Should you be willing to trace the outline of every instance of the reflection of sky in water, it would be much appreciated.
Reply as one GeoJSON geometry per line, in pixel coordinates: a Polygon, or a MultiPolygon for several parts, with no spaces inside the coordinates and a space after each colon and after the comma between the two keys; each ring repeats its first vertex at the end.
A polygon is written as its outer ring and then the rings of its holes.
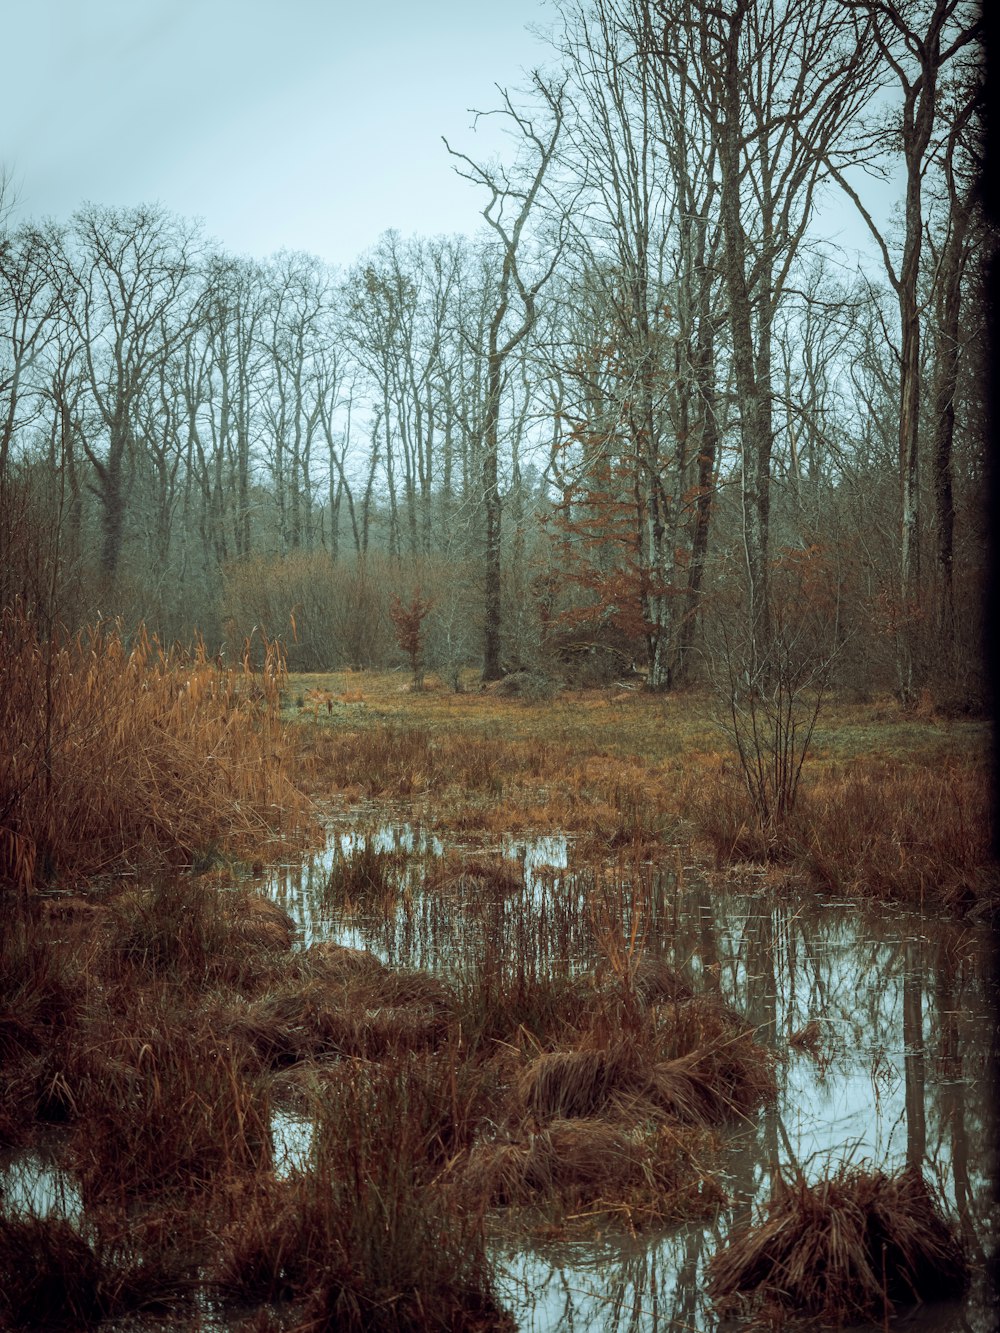
{"type": "Polygon", "coordinates": [[[523,864],[526,879],[533,883],[539,870],[548,867],[558,870],[567,869],[569,862],[569,840],[564,836],[547,836],[528,839],[514,835],[503,835],[500,846],[503,857],[519,861],[523,864]]]}
{"type": "Polygon", "coordinates": [[[4,1213],[10,1215],[29,1214],[40,1217],[58,1216],[71,1221],[78,1221],[83,1216],[83,1204],[79,1190],[69,1173],[56,1168],[48,1154],[30,1151],[18,1154],[7,1164],[0,1169],[0,1196],[4,1213]]]}
{"type": "Polygon", "coordinates": [[[575,1333],[598,1333],[610,1329],[677,1329],[706,1326],[712,1319],[704,1293],[703,1263],[715,1243],[711,1232],[692,1228],[650,1245],[634,1240],[564,1244],[526,1252],[495,1252],[500,1302],[515,1316],[520,1333],[549,1333],[558,1330],[575,1333]]]}
{"type": "Polygon", "coordinates": [[[313,1138],[313,1124],[308,1118],[287,1111],[279,1110],[272,1114],[271,1127],[275,1173],[281,1180],[292,1174],[303,1171],[308,1167],[313,1138]]]}
{"type": "MultiPolygon", "coordinates": [[[[447,970],[469,954],[468,923],[454,908],[454,898],[421,894],[421,868],[445,856],[447,849],[436,835],[419,825],[402,822],[329,830],[325,846],[299,864],[274,867],[264,882],[265,890],[289,912],[298,926],[300,948],[329,939],[352,948],[368,949],[386,964],[447,970]],[[363,909],[349,915],[323,907],[324,889],[338,860],[349,860],[361,851],[403,854],[397,876],[400,888],[409,886],[410,896],[402,897],[397,916],[387,922],[382,914],[365,919],[363,909]],[[414,857],[413,867],[405,867],[405,856],[414,857]]],[[[520,896],[527,907],[541,912],[546,896],[565,893],[560,884],[568,865],[569,841],[564,835],[529,838],[505,835],[494,848],[478,848],[474,854],[477,859],[500,856],[522,875],[525,888],[520,896]]]]}
{"type": "MultiPolygon", "coordinates": [[[[861,914],[856,904],[778,901],[737,893],[709,892],[693,873],[647,932],[646,949],[686,968],[698,987],[713,984],[759,1028],[759,1038],[778,1052],[779,1100],[748,1130],[735,1131],[723,1178],[741,1220],[767,1200],[774,1163],[814,1179],[843,1162],[895,1171],[914,1155],[953,1211],[964,1212],[966,1237],[974,1256],[995,1249],[996,1227],[987,1173],[986,1142],[992,1112],[984,1067],[992,1020],[977,965],[987,942],[950,925],[896,912],[861,914]],[[812,1020],[820,1022],[820,1059],[788,1046],[788,1038],[812,1020]]],[[[712,1322],[696,1293],[703,1289],[703,1264],[719,1237],[698,1228],[651,1240],[498,1253],[499,1294],[523,1331],[708,1327],[712,1322]]],[[[455,902],[421,892],[419,878],[409,880],[410,899],[394,921],[337,919],[321,909],[321,891],[337,856],[349,856],[366,841],[377,850],[443,855],[442,842],[416,825],[399,824],[333,834],[320,856],[271,880],[271,891],[297,920],[303,944],[326,938],[372,950],[389,964],[451,970],[477,943],[455,902]]],[[[525,888],[514,896],[508,915],[546,913],[558,899],[580,918],[561,946],[593,951],[582,905],[595,880],[572,868],[572,844],[564,838],[504,837],[496,851],[521,869],[525,888]]],[[[915,1321],[923,1329],[993,1328],[981,1291],[969,1306],[922,1311],[915,1321]]],[[[718,1219],[722,1237],[731,1219],[718,1219]]]]}

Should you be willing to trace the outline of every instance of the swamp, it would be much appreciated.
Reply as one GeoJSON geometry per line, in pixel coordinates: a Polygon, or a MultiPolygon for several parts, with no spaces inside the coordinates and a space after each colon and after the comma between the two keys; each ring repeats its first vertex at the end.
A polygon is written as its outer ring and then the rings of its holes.
{"type": "Polygon", "coordinates": [[[0,1328],[26,1333],[664,1333],[806,1328],[988,1333],[998,1321],[997,764],[994,734],[1000,475],[993,443],[998,221],[987,151],[989,24],[976,0],[509,0],[502,5],[37,0],[7,7],[6,138],[0,144],[0,1328]]]}
{"type": "Polygon", "coordinates": [[[3,894],[0,1308],[10,1328],[219,1329],[423,1328],[648,1330],[817,1319],[824,1324],[984,1330],[995,1326],[994,1051],[991,931],[995,908],[985,724],[832,700],[818,719],[793,821],[763,829],[714,700],[703,692],[665,698],[636,689],[565,691],[539,701],[426,681],[418,691],[398,671],[287,677],[275,648],[261,671],[224,671],[208,660],[181,661],[104,636],[75,646],[105,669],[88,686],[95,717],[130,675],[146,682],[136,726],[161,749],[140,754],[126,724],[114,736],[84,725],[83,674],[68,645],[61,684],[81,747],[115,745],[99,793],[64,764],[46,816],[51,856],[106,802],[132,818],[147,868],[121,872],[93,832],[77,852],[96,866],[74,889],[20,883],[3,894]],[[185,818],[202,844],[194,857],[175,840],[185,818]],[[173,772],[175,820],[162,819],[163,784],[173,772]],[[178,760],[199,750],[202,770],[183,783],[178,760]]]}

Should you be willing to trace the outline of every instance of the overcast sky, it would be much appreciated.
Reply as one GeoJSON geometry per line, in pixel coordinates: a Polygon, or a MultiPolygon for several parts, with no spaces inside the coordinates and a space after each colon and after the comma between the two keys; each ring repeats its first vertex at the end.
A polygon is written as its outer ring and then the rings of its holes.
{"type": "Polygon", "coordinates": [[[405,233],[473,232],[485,199],[455,175],[440,136],[480,157],[499,143],[495,133],[472,134],[470,109],[496,106],[496,83],[515,88],[550,52],[528,26],[552,24],[544,0],[151,0],[12,0],[3,13],[4,67],[0,160],[12,176],[21,216],[66,218],[84,201],[122,206],[157,201],[179,215],[204,218],[207,233],[231,251],[264,256],[280,248],[301,249],[347,265],[390,226],[405,233]]]}
{"type": "MultiPolygon", "coordinates": [[[[551,27],[557,17],[548,0],[153,0],[9,0],[2,25],[6,52],[0,134],[0,162],[11,174],[21,217],[66,219],[83,202],[126,206],[157,201],[185,218],[203,218],[206,232],[231,252],[264,257],[282,248],[304,250],[346,267],[390,227],[406,235],[476,231],[485,197],[455,174],[441,137],[481,161],[505,144],[493,119],[473,133],[471,109],[497,106],[497,84],[516,90],[534,67],[552,62],[552,50],[536,30],[551,27]]],[[[870,250],[867,234],[850,205],[831,190],[815,231],[845,244],[844,265],[853,268],[859,246],[870,250]]],[[[876,190],[873,208],[885,220],[899,190],[876,190]]]]}

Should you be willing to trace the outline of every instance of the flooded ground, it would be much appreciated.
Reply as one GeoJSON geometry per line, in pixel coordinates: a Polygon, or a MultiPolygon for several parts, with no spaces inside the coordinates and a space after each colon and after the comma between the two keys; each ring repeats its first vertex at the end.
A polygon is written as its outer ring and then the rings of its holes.
{"type": "MultiPolygon", "coordinates": [[[[724,1183],[732,1205],[710,1225],[643,1239],[625,1235],[531,1249],[495,1244],[500,1299],[523,1330],[703,1328],[715,1324],[702,1294],[704,1264],[735,1224],[755,1216],[770,1196],[776,1171],[813,1180],[844,1163],[891,1171],[918,1164],[960,1227],[975,1274],[967,1301],[915,1311],[907,1321],[922,1328],[987,1331],[997,1324],[984,1277],[985,1258],[997,1250],[997,1224],[988,1154],[994,1118],[989,1060],[994,1020],[983,968],[992,943],[987,932],[913,913],[770,891],[753,867],[732,872],[723,890],[684,865],[576,865],[572,843],[562,838],[507,839],[492,851],[509,871],[502,891],[490,893],[471,874],[441,878],[448,854],[439,839],[417,826],[403,823],[332,830],[325,849],[301,865],[274,872],[268,890],[296,918],[301,945],[330,940],[370,950],[391,967],[420,967],[453,978],[491,951],[532,972],[553,968],[584,971],[600,965],[601,922],[622,921],[636,948],[678,966],[696,991],[712,991],[744,1014],[778,1056],[778,1099],[750,1128],[733,1131],[724,1183]],[[376,900],[329,892],[358,857],[379,870],[376,900]]],[[[300,1155],[307,1126],[285,1135],[290,1152],[300,1155]]]]}
{"type": "MultiPolygon", "coordinates": [[[[814,1180],[845,1163],[888,1171],[917,1164],[960,1228],[975,1275],[966,1300],[907,1313],[906,1325],[942,1333],[985,1333],[998,1323],[983,1272],[998,1240],[989,1155],[995,1123],[990,1062],[995,1018],[983,969],[992,944],[989,932],[922,915],[770,890],[762,873],[748,866],[712,883],[677,854],[665,863],[582,863],[568,838],[507,838],[493,848],[450,845],[417,824],[355,821],[332,825],[324,848],[301,863],[273,868],[266,890],[296,920],[298,949],[329,940],[370,951],[390,968],[421,968],[454,982],[487,959],[528,976],[601,974],[612,925],[638,954],[672,963],[695,993],[712,993],[744,1015],[777,1058],[778,1099],[749,1124],[729,1130],[722,1179],[730,1204],[711,1221],[656,1235],[613,1232],[528,1246],[497,1233],[491,1246],[498,1298],[525,1333],[713,1328],[718,1325],[705,1296],[705,1264],[736,1224],[756,1217],[770,1196],[777,1173],[814,1180]]],[[[0,1187],[7,1210],[81,1216],[81,1196],[43,1143],[0,1169],[0,1187]]],[[[313,1126],[287,1110],[271,1123],[277,1170],[285,1175],[308,1166],[313,1126]]],[[[229,1328],[207,1314],[203,1327],[229,1328]]]]}

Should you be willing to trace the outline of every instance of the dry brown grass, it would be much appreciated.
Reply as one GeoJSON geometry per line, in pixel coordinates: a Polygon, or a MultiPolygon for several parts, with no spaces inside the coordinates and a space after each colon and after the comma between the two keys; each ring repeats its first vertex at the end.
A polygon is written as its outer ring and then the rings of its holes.
{"type": "Polygon", "coordinates": [[[309,808],[290,778],[291,749],[284,739],[276,708],[284,670],[279,647],[267,644],[263,669],[220,670],[199,647],[193,654],[167,651],[141,630],[129,641],[118,626],[98,625],[76,635],[45,638],[21,606],[5,608],[0,621],[0,735],[0,877],[25,889],[54,878],[70,882],[139,864],[183,865],[213,846],[252,858],[280,831],[288,833],[308,820],[309,808]]]}
{"type": "Polygon", "coordinates": [[[281,958],[291,947],[295,924],[275,903],[243,887],[220,888],[193,877],[165,877],[146,888],[128,888],[108,896],[99,925],[99,964],[109,977],[127,968],[139,985],[145,977],[168,977],[196,992],[221,984],[256,991],[281,972],[281,958]]]}
{"type": "Polygon", "coordinates": [[[962,910],[997,894],[996,868],[991,863],[991,785],[987,767],[970,756],[965,762],[953,759],[934,765],[905,766],[875,757],[860,758],[845,766],[832,768],[808,790],[800,839],[804,848],[804,859],[817,879],[845,894],[920,902],[962,910]]]}
{"type": "Polygon", "coordinates": [[[23,913],[3,910],[0,899],[0,1144],[18,1145],[28,1137],[36,1118],[61,1119],[65,1108],[66,1088],[63,1070],[75,1043],[86,991],[80,967],[51,945],[51,935],[23,913]]]}
{"type": "Polygon", "coordinates": [[[311,1109],[315,1123],[312,1170],[283,1182],[261,1181],[258,1191],[240,1200],[225,1234],[217,1270],[219,1286],[232,1294],[267,1299],[294,1297],[306,1299],[305,1327],[389,1330],[414,1328],[485,1329],[508,1326],[492,1295],[486,1259],[482,1204],[472,1209],[442,1177],[442,1167],[465,1141],[466,1100],[474,1094],[449,1055],[440,1060],[412,1057],[385,1067],[350,1061],[316,1088],[311,1109]]]}
{"type": "Polygon", "coordinates": [[[523,869],[516,861],[495,854],[491,856],[450,852],[437,859],[437,863],[430,867],[425,882],[425,888],[436,892],[454,893],[469,897],[471,903],[478,897],[521,893],[525,887],[523,869]]]}
{"type": "Polygon", "coordinates": [[[563,1229],[586,1230],[587,1224],[615,1219],[620,1227],[662,1225],[712,1214],[724,1201],[724,1195],[708,1167],[717,1161],[719,1145],[707,1135],[651,1121],[639,1127],[596,1116],[584,1119],[553,1120],[511,1139],[482,1143],[474,1148],[463,1167],[463,1182],[469,1191],[499,1207],[534,1210],[541,1218],[557,1215],[563,1229]]]}
{"type": "Polygon", "coordinates": [[[194,1266],[168,1247],[152,1249],[142,1244],[148,1227],[115,1225],[102,1228],[86,1228],[57,1216],[43,1218],[28,1215],[0,1218],[0,1326],[11,1329],[73,1331],[140,1314],[151,1316],[184,1308],[192,1316],[191,1298],[195,1283],[194,1266]]]}
{"type": "Polygon", "coordinates": [[[219,1179],[259,1172],[270,1164],[270,1099],[266,1083],[243,1072],[249,1062],[229,1035],[218,1031],[207,1008],[194,1012],[174,988],[156,987],[138,993],[129,988],[110,993],[106,1008],[92,1013],[81,1027],[81,1046],[65,1072],[75,1109],[69,1156],[81,1183],[85,1203],[120,1203],[165,1193],[191,1195],[214,1187],[219,1179]]]}
{"type": "Polygon", "coordinates": [[[710,1035],[702,1021],[692,1024],[683,1016],[676,1027],[669,1018],[655,1022],[633,1040],[620,1042],[609,1048],[561,1050],[539,1054],[520,1073],[518,1093],[525,1112],[538,1120],[606,1115],[635,1116],[640,1107],[651,1114],[666,1115],[679,1122],[699,1126],[718,1125],[730,1119],[748,1119],[777,1093],[772,1061],[765,1050],[753,1042],[751,1033],[725,1024],[710,1035]],[[701,1036],[700,1044],[693,1044],[695,1031],[701,1036]],[[663,1057],[680,1047],[681,1053],[663,1057]]]}
{"type": "Polygon", "coordinates": [[[387,968],[362,951],[320,944],[291,957],[283,977],[262,996],[246,1006],[235,1007],[219,1021],[231,1035],[253,1048],[264,1068],[279,1068],[305,1060],[360,1057],[373,1059],[438,1046],[447,1036],[455,1022],[456,998],[441,980],[417,970],[387,968]]]}
{"type": "Polygon", "coordinates": [[[539,1120],[598,1115],[605,1111],[615,1094],[642,1090],[646,1080],[644,1061],[634,1048],[624,1045],[614,1050],[571,1050],[542,1053],[526,1067],[520,1078],[519,1094],[526,1111],[539,1120]]]}
{"type": "MultiPolygon", "coordinates": [[[[679,841],[691,840],[712,850],[718,864],[779,859],[801,879],[858,896],[929,901],[958,911],[996,898],[995,872],[991,862],[987,727],[976,721],[946,722],[832,700],[820,717],[795,810],[778,836],[759,827],[739,767],[718,724],[715,700],[695,693],[666,698],[636,691],[615,702],[602,693],[566,692],[537,703],[473,690],[459,695],[435,688],[414,695],[400,692],[398,675],[364,674],[366,710],[344,710],[301,730],[302,751],[313,773],[310,780],[350,798],[404,801],[440,829],[487,838],[517,830],[574,834],[579,853],[597,861],[626,856],[661,857],[679,841]]],[[[311,680],[337,693],[359,677],[342,675],[297,678],[298,689],[311,680]]]]}
{"type": "Polygon", "coordinates": [[[842,1171],[811,1186],[800,1179],[790,1183],[778,1179],[776,1194],[760,1224],[740,1231],[709,1261],[710,1293],[722,1310],[749,1309],[777,1318],[802,1315],[839,1325],[891,1319],[899,1306],[960,1296],[969,1278],[960,1243],[943,1219],[918,1171],[908,1170],[893,1178],[878,1172],[842,1171]]]}

